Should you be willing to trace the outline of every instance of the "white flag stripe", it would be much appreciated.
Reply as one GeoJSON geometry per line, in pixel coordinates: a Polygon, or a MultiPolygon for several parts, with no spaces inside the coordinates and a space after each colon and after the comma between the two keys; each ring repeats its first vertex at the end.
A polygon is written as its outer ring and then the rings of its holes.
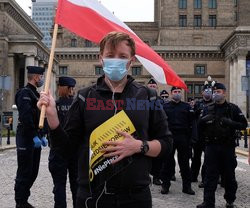
{"type": "Polygon", "coordinates": [[[135,34],[126,24],[121,21],[116,17],[107,9],[100,3],[96,0],[67,0],[73,4],[80,6],[86,7],[92,10],[93,10],[104,17],[105,18],[126,29],[132,33],[135,34]]]}
{"type": "Polygon", "coordinates": [[[136,57],[143,65],[152,76],[153,74],[153,76],[158,82],[163,84],[167,84],[166,81],[165,75],[163,70],[162,67],[161,67],[153,62],[149,61],[151,60],[145,59],[145,58],[138,55],[136,55],[136,57]]]}

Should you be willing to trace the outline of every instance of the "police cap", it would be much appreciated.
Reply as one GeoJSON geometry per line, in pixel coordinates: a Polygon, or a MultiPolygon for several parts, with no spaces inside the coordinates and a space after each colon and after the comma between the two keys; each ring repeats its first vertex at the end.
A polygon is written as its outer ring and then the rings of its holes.
{"type": "Polygon", "coordinates": [[[226,88],[224,84],[220,83],[215,83],[213,87],[213,90],[222,89],[222,90],[226,90],[226,88]]]}
{"type": "Polygon", "coordinates": [[[169,95],[169,93],[165,90],[163,90],[160,92],[160,96],[165,94],[169,95]]]}
{"type": "Polygon", "coordinates": [[[204,84],[202,89],[204,92],[204,90],[212,88],[213,87],[209,84],[205,84],[205,86],[204,84]]]}
{"type": "Polygon", "coordinates": [[[45,69],[45,68],[37,66],[27,66],[28,73],[31,74],[38,74],[42,75],[44,73],[45,69]]]}
{"type": "Polygon", "coordinates": [[[151,78],[148,82],[148,84],[156,84],[157,85],[156,81],[155,80],[151,78]]]}
{"type": "Polygon", "coordinates": [[[171,92],[174,90],[178,89],[182,90],[180,89],[182,88],[174,86],[171,88],[171,92]]]}
{"type": "Polygon", "coordinates": [[[76,83],[76,80],[70,77],[62,76],[63,77],[59,77],[59,86],[64,86],[75,87],[76,83]]]}

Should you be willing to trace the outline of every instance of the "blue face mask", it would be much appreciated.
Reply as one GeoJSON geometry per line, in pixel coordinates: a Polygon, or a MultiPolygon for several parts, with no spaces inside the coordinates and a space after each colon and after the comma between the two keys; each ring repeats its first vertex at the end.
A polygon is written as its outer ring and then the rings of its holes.
{"type": "Polygon", "coordinates": [[[43,78],[39,80],[36,84],[38,88],[43,86],[44,82],[44,78],[43,78]]]}
{"type": "Polygon", "coordinates": [[[110,80],[115,81],[119,81],[123,79],[127,74],[127,72],[128,72],[126,67],[129,60],[128,59],[110,58],[106,58],[104,59],[103,60],[103,70],[105,74],[110,80]]]}

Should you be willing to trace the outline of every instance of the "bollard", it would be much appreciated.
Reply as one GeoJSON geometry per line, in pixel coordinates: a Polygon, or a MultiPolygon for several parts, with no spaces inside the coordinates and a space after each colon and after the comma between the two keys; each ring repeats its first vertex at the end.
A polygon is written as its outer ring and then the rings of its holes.
{"type": "Polygon", "coordinates": [[[244,148],[248,148],[248,139],[247,130],[244,130],[244,148]]]}
{"type": "Polygon", "coordinates": [[[7,127],[7,145],[10,145],[10,127],[7,127]]]}

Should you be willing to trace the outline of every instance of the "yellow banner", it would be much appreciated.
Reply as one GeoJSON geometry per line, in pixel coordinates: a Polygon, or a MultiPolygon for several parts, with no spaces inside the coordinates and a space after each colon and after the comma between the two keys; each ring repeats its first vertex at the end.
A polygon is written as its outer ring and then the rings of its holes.
{"type": "MultiPolygon", "coordinates": [[[[126,132],[129,134],[131,134],[135,132],[135,128],[133,124],[125,112],[122,110],[99,126],[91,133],[90,138],[90,179],[94,180],[93,179],[94,175],[96,175],[93,167],[99,165],[94,163],[96,162],[97,163],[101,162],[104,158],[102,157],[104,153],[100,151],[102,150],[102,149],[107,147],[107,145],[103,145],[104,142],[109,141],[118,141],[124,139],[124,137],[118,134],[117,131],[118,130],[126,132]]],[[[102,168],[105,169],[105,167],[102,168]]]]}

